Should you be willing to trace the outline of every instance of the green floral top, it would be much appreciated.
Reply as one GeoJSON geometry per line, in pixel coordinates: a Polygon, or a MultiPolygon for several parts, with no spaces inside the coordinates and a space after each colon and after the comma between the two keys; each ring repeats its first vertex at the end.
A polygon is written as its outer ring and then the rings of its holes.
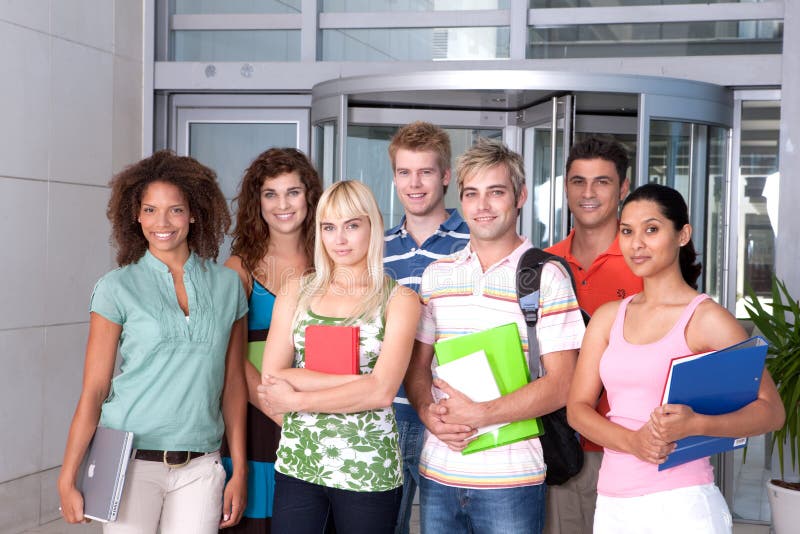
{"type": "MultiPolygon", "coordinates": [[[[386,491],[402,486],[401,456],[398,441],[398,433],[394,413],[391,407],[355,413],[341,414],[294,412],[285,414],[275,468],[280,473],[308,482],[328,487],[356,491],[386,491]]],[[[371,373],[376,363],[384,336],[384,313],[369,322],[359,322],[360,330],[360,374],[371,373]]],[[[309,325],[340,325],[346,320],[320,316],[310,311],[299,322],[294,332],[295,352],[295,367],[304,368],[305,327],[309,325]]]]}

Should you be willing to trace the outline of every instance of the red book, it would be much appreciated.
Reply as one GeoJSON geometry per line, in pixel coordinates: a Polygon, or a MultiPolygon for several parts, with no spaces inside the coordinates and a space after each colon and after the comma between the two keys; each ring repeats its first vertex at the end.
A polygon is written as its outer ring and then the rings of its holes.
{"type": "Polygon", "coordinates": [[[360,331],[359,326],[315,325],[308,325],[305,331],[305,369],[332,374],[359,374],[360,346],[360,331]]]}

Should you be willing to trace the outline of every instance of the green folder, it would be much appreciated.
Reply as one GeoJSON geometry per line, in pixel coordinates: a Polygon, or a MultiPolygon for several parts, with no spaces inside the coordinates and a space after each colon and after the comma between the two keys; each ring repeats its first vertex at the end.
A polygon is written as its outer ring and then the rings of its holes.
{"type": "MultiPolygon", "coordinates": [[[[482,350],[485,352],[500,393],[504,396],[531,382],[529,371],[516,323],[510,323],[501,326],[478,332],[448,339],[433,344],[438,365],[443,364],[482,350]]],[[[493,432],[476,437],[461,453],[468,454],[535,437],[543,433],[543,429],[538,418],[534,418],[510,423],[493,432]]]]}

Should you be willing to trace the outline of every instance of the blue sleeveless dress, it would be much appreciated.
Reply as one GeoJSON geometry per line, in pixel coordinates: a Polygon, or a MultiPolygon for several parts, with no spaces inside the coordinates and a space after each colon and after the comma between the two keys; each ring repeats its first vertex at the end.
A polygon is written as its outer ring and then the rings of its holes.
{"type": "MultiPolygon", "coordinates": [[[[281,428],[254,406],[248,402],[247,411],[247,456],[249,468],[248,481],[248,503],[241,521],[238,525],[219,531],[226,534],[256,533],[263,534],[270,532],[274,489],[274,465],[281,432],[281,428]]],[[[248,328],[248,359],[260,372],[265,342],[272,317],[272,312],[276,296],[253,278],[253,289],[249,299],[248,328]]],[[[232,471],[232,464],[226,442],[222,448],[223,464],[230,477],[232,471]]]]}

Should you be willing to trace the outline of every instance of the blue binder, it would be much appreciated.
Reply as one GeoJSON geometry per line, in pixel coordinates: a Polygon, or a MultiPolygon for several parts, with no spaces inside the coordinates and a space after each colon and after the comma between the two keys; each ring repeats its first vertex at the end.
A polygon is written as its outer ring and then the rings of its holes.
{"type": "MultiPolygon", "coordinates": [[[[708,415],[719,415],[735,411],[757,399],[768,346],[763,338],[756,336],[733,346],[714,352],[677,358],[673,359],[667,377],[661,404],[682,404],[690,406],[697,413],[708,415]]],[[[748,440],[744,437],[740,438],[701,436],[691,436],[677,441],[677,447],[659,467],[659,471],[712,455],[743,447],[748,440]]]]}

